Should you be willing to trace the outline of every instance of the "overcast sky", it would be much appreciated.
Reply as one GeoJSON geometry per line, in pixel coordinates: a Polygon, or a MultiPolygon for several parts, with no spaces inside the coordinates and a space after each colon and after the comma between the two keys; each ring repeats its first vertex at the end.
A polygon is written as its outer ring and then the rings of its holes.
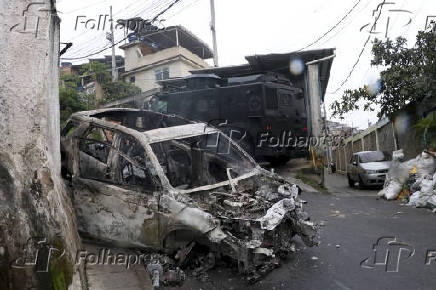
{"type": "MultiPolygon", "coordinates": [[[[377,14],[373,15],[373,11],[382,0],[309,0],[303,1],[281,0],[262,1],[254,0],[215,0],[216,25],[219,61],[220,66],[233,65],[245,63],[245,56],[254,54],[285,53],[294,51],[306,46],[321,36],[339,21],[358,2],[357,6],[337,27],[308,49],[329,48],[336,48],[336,57],[333,62],[326,98],[327,111],[333,101],[339,99],[345,89],[351,89],[375,82],[378,77],[378,69],[370,66],[372,43],[368,44],[349,80],[334,94],[351,70],[369,34],[369,30],[377,14]]],[[[61,42],[73,42],[73,47],[62,57],[81,57],[97,51],[108,44],[104,37],[109,28],[106,24],[106,31],[91,28],[91,21],[86,29],[82,22],[92,19],[98,20],[100,15],[109,14],[109,5],[113,6],[114,20],[139,16],[149,19],[168,6],[171,0],[126,0],[122,1],[108,0],[57,0],[57,6],[61,20],[61,42]]],[[[376,28],[371,40],[375,37],[385,39],[387,26],[387,36],[392,39],[402,35],[408,39],[409,45],[413,45],[417,31],[424,29],[427,16],[436,16],[436,0],[392,0],[384,6],[376,28]]],[[[159,18],[165,20],[165,26],[182,25],[213,47],[209,24],[210,20],[209,0],[182,0],[159,18]]],[[[365,112],[361,110],[348,114],[342,122],[365,129],[369,122],[373,123],[377,121],[376,112],[365,112]]],[[[123,33],[120,29],[116,34],[115,40],[123,39],[123,33]]],[[[100,55],[111,53],[109,49],[100,55]]],[[[117,54],[123,54],[122,50],[117,50],[117,54]]]]}

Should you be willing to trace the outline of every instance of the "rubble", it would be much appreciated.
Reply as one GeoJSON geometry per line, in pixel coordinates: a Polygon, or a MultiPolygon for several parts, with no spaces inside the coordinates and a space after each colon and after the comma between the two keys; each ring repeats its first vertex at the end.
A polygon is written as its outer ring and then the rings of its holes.
{"type": "Polygon", "coordinates": [[[396,199],[400,199],[410,206],[421,207],[427,207],[431,209],[436,208],[436,159],[434,155],[425,151],[423,152],[415,158],[405,162],[401,162],[399,159],[403,156],[401,152],[395,152],[391,168],[389,170],[384,187],[378,194],[379,197],[384,197],[389,200],[396,199]]]}
{"type": "Polygon", "coordinates": [[[280,265],[280,259],[296,250],[292,238],[298,234],[307,246],[318,245],[317,227],[303,210],[303,202],[299,197],[300,189],[277,175],[262,168],[232,140],[214,128],[202,123],[193,123],[177,117],[152,112],[129,109],[118,109],[75,113],[63,131],[63,163],[65,176],[70,179],[73,190],[73,202],[78,218],[78,227],[82,234],[105,242],[154,250],[159,256],[151,257],[147,269],[153,279],[153,284],[164,283],[182,283],[185,271],[201,279],[207,279],[207,273],[222,256],[231,259],[249,282],[256,282],[267,273],[280,265]]]}

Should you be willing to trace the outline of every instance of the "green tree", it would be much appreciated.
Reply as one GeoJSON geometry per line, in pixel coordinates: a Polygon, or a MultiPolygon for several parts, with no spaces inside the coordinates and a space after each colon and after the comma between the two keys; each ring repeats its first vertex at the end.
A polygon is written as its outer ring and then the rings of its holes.
{"type": "Polygon", "coordinates": [[[62,127],[71,114],[78,111],[89,110],[94,109],[94,103],[93,96],[87,94],[83,92],[81,93],[78,89],[80,82],[79,76],[74,72],[68,75],[62,75],[60,78],[59,96],[60,108],[60,115],[61,125],[62,127]]]}
{"type": "Polygon", "coordinates": [[[83,65],[81,72],[85,75],[89,75],[93,80],[99,82],[102,87],[104,94],[103,100],[101,100],[101,104],[104,104],[127,97],[141,93],[141,89],[130,83],[120,80],[113,82],[111,77],[110,68],[106,64],[99,62],[95,61],[91,61],[87,64],[83,65]]]}
{"type": "Polygon", "coordinates": [[[371,89],[367,86],[353,90],[346,90],[343,95],[341,101],[335,101],[331,106],[333,113],[332,115],[342,118],[344,114],[360,108],[359,104],[363,104],[363,109],[367,111],[373,111],[375,106],[380,107],[379,117],[392,115],[395,112],[409,105],[418,103],[426,97],[432,96],[436,96],[436,35],[434,31],[430,31],[426,32],[420,31],[416,38],[416,44],[410,48],[407,47],[406,39],[402,37],[397,38],[395,42],[391,40],[382,41],[375,39],[372,50],[373,58],[371,62],[371,66],[381,66],[385,69],[380,73],[380,86],[378,90],[371,89]]]}
{"type": "Polygon", "coordinates": [[[110,82],[102,84],[102,86],[104,93],[104,97],[102,101],[102,104],[108,103],[117,100],[125,98],[131,96],[136,95],[141,93],[141,89],[133,85],[133,84],[122,81],[118,81],[114,82],[110,82]]]}
{"type": "MultiPolygon", "coordinates": [[[[95,93],[91,94],[88,94],[84,91],[79,91],[80,83],[80,78],[76,73],[72,72],[71,74],[61,76],[60,89],[59,88],[61,125],[62,127],[71,114],[78,111],[90,110],[95,109],[95,93]]],[[[100,103],[103,104],[116,100],[138,94],[142,91],[137,87],[132,84],[121,81],[112,82],[111,75],[107,66],[103,63],[95,61],[91,61],[87,64],[83,64],[80,72],[82,76],[88,76],[90,80],[100,83],[104,92],[104,96],[100,103]]]]}

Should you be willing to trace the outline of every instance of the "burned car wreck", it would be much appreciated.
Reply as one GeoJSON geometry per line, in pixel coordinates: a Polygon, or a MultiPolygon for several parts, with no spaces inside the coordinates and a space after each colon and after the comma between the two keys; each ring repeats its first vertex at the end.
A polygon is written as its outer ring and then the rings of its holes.
{"type": "Polygon", "coordinates": [[[317,243],[317,229],[303,210],[297,186],[290,184],[275,174],[263,169],[235,143],[217,129],[204,123],[194,123],[177,116],[132,109],[104,109],[73,114],[62,132],[62,174],[71,181],[73,202],[81,234],[94,239],[128,247],[138,247],[168,254],[176,266],[181,266],[195,243],[206,246],[213,255],[225,256],[235,261],[240,272],[247,274],[252,282],[276,266],[279,259],[295,249],[292,239],[296,234],[310,247],[317,243]]]}

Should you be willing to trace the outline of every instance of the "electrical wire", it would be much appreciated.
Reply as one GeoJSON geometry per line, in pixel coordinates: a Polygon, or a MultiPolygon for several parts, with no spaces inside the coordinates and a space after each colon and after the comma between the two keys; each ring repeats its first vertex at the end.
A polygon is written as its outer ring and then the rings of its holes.
{"type": "Polygon", "coordinates": [[[331,94],[336,94],[343,86],[349,79],[360,60],[361,56],[362,56],[365,49],[371,38],[371,34],[374,29],[376,26],[377,22],[379,19],[381,15],[383,8],[383,4],[385,4],[385,0],[382,3],[382,5],[378,14],[370,30],[369,35],[364,44],[359,54],[357,59],[352,68],[347,76],[337,89],[330,93],[331,94]]]}
{"type": "MultiPolygon", "coordinates": [[[[95,50],[98,47],[89,47],[89,43],[93,43],[94,40],[98,38],[104,37],[104,33],[102,33],[90,38],[87,40],[83,41],[83,46],[76,46],[76,48],[71,51],[70,50],[70,54],[80,54],[78,53],[88,54],[95,50]]],[[[164,1],[165,0],[161,0],[150,3],[150,1],[146,2],[145,5],[140,5],[140,7],[135,7],[134,10],[138,9],[141,11],[137,13],[132,17],[136,17],[143,12],[148,9],[153,11],[153,13],[157,10],[164,1]],[[153,5],[148,5],[148,4],[152,4],[153,5]]],[[[125,7],[117,11],[116,11],[114,15],[118,15],[119,13],[124,12],[130,7],[138,2],[134,0],[134,2],[125,7]]],[[[73,38],[74,39],[80,37],[90,31],[88,29],[81,34],[73,38]]],[[[72,42],[71,39],[67,42],[72,42]]]]}
{"type": "MultiPolygon", "coordinates": [[[[93,49],[88,49],[85,56],[81,57],[61,58],[63,60],[77,60],[87,58],[87,57],[96,55],[112,47],[117,45],[128,38],[128,35],[120,40],[115,44],[114,45],[106,46],[99,50],[94,52],[89,52],[93,49]]],[[[161,0],[157,2],[153,2],[153,5],[145,8],[138,12],[134,17],[136,17],[142,13],[147,10],[151,10],[153,14],[157,10],[166,4],[166,1],[162,0],[161,0]]],[[[181,0],[175,0],[170,4],[165,8],[166,9],[160,11],[153,19],[155,20],[161,15],[170,9],[175,4],[181,0]]],[[[77,53],[83,50],[83,48],[72,52],[77,54],[77,53]]],[[[100,36],[95,36],[93,39],[94,39],[100,36]]]]}
{"type": "MultiPolygon", "coordinates": [[[[351,18],[349,22],[347,22],[345,26],[344,24],[343,27],[338,30],[331,36],[327,39],[319,44],[319,47],[321,47],[325,45],[327,43],[334,38],[352,23],[353,23],[356,18],[351,18]]],[[[366,4],[362,9],[358,11],[358,14],[362,13],[369,5],[371,2],[371,0],[369,0],[366,4]]]]}
{"type": "Polygon", "coordinates": [[[361,1],[362,0],[358,0],[350,10],[334,25],[326,32],[321,36],[316,39],[316,40],[302,48],[296,51],[298,52],[308,48],[312,46],[322,39],[323,38],[329,33],[333,30],[344,20],[349,16],[354,9],[361,1]]]}
{"type": "MultiPolygon", "coordinates": [[[[91,36],[88,40],[84,40],[83,43],[83,47],[79,46],[75,46],[78,47],[74,49],[69,53],[73,53],[76,54],[83,51],[83,50],[87,48],[89,53],[89,43],[96,39],[96,38],[100,38],[102,35],[100,34],[93,37],[91,36]]],[[[134,1],[124,8],[121,9],[114,13],[114,16],[123,11],[125,11],[133,5],[139,3],[135,0],[132,0],[134,1]]],[[[73,42],[73,40],[79,38],[84,35],[85,35],[91,31],[92,30],[86,30],[78,35],[77,35],[72,38],[71,38],[66,42],[73,42]]]]}
{"type": "MultiPolygon", "coordinates": [[[[109,46],[103,48],[98,51],[94,52],[82,57],[66,58],[61,58],[64,60],[77,60],[86,58],[99,54],[104,51],[117,45],[128,38],[128,35],[117,42],[109,46]]],[[[158,13],[153,19],[153,21],[157,20],[158,17],[162,15],[177,3],[181,1],[179,0],[175,0],[170,4],[163,10],[158,13]]]]}

